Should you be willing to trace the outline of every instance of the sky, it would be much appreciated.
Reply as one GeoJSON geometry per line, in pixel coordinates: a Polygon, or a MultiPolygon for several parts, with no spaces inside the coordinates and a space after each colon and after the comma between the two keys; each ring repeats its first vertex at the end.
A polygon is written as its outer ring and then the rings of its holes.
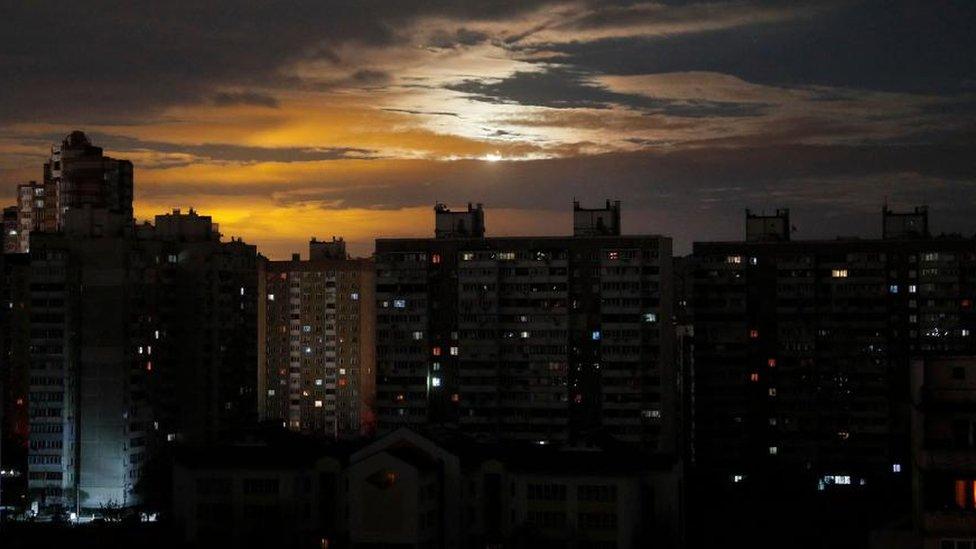
{"type": "Polygon", "coordinates": [[[12,204],[16,184],[42,178],[42,164],[52,142],[79,128],[110,155],[135,163],[136,217],[146,219],[180,206],[213,216],[226,237],[240,236],[273,259],[306,250],[308,237],[344,236],[355,255],[370,255],[375,237],[432,236],[434,202],[460,207],[469,202],[484,202],[489,235],[569,234],[573,198],[593,207],[608,199],[621,199],[623,232],[672,235],[677,253],[689,252],[692,241],[742,238],[744,211],[790,207],[797,238],[879,235],[882,204],[900,209],[927,203],[935,231],[976,233],[976,13],[972,0],[866,1],[688,1],[570,0],[566,1],[330,0],[267,2],[37,2],[0,1],[0,198],[12,204]]]}

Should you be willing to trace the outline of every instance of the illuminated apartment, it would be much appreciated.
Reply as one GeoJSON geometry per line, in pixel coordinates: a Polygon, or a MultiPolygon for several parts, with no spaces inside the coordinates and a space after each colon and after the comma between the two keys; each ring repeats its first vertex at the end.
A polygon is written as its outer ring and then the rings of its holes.
{"type": "Polygon", "coordinates": [[[562,237],[485,237],[482,205],[455,212],[439,204],[435,209],[436,238],[377,239],[377,406],[380,428],[388,430],[400,425],[451,424],[487,439],[516,439],[545,443],[571,440],[599,432],[665,452],[674,451],[674,391],[671,310],[671,239],[663,236],[621,236],[618,203],[607,202],[606,207],[590,210],[574,205],[574,235],[562,237]]]}
{"type": "Polygon", "coordinates": [[[374,273],[372,259],[348,259],[342,239],[323,242],[313,239],[310,243],[310,259],[302,261],[297,253],[291,261],[263,261],[259,278],[259,291],[262,297],[259,309],[259,404],[261,419],[279,421],[290,429],[304,433],[334,437],[353,437],[370,433],[374,430],[372,407],[374,392],[375,360],[373,279],[374,273]]]}

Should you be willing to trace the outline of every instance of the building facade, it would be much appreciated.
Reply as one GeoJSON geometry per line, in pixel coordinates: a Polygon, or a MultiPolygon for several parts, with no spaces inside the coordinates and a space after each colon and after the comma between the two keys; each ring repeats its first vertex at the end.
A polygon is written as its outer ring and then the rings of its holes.
{"type": "Polygon", "coordinates": [[[959,549],[972,546],[976,541],[976,356],[958,356],[915,360],[912,365],[912,439],[914,466],[913,475],[915,529],[925,549],[959,549]]]}
{"type": "Polygon", "coordinates": [[[731,483],[775,471],[803,477],[810,486],[904,483],[909,462],[908,387],[910,357],[976,352],[972,331],[976,328],[976,240],[951,236],[929,237],[923,208],[906,215],[884,210],[884,238],[791,241],[788,211],[782,209],[772,216],[747,215],[746,242],[699,242],[694,244],[694,317],[695,455],[701,470],[731,483]]]}
{"type": "Polygon", "coordinates": [[[545,443],[566,441],[597,431],[663,451],[674,451],[673,409],[675,397],[673,371],[673,330],[671,326],[671,239],[659,236],[621,236],[614,211],[576,217],[574,237],[488,237],[468,227],[484,228],[484,212],[480,207],[454,213],[440,205],[435,209],[437,237],[432,239],[378,239],[376,244],[377,358],[377,410],[381,429],[428,424],[452,424],[489,439],[518,439],[545,443]],[[465,232],[452,232],[460,215],[465,232]]]}
{"type": "Polygon", "coordinates": [[[107,210],[127,218],[132,218],[133,178],[133,164],[127,160],[119,160],[105,156],[101,148],[92,145],[88,137],[82,131],[74,131],[63,139],[61,143],[52,146],[48,161],[44,164],[43,181],[39,183],[34,181],[18,186],[18,252],[27,253],[30,249],[30,232],[54,232],[63,229],[65,213],[72,209],[87,207],[107,210]]]}
{"type": "Polygon", "coordinates": [[[375,426],[372,410],[375,387],[374,286],[373,260],[347,258],[343,241],[320,242],[313,239],[310,245],[310,260],[301,261],[297,253],[291,261],[262,261],[258,279],[260,299],[259,312],[259,401],[261,419],[281,422],[287,428],[304,433],[334,437],[352,437],[372,433],[375,426]]]}
{"type": "Polygon", "coordinates": [[[155,225],[134,226],[132,219],[107,210],[84,207],[67,211],[60,232],[33,234],[30,267],[30,410],[29,487],[38,511],[51,512],[134,505],[143,497],[136,491],[147,465],[163,445],[180,441],[215,441],[256,421],[256,360],[257,257],[255,248],[237,240],[223,243],[208,217],[177,212],[157,217],[155,225]]]}

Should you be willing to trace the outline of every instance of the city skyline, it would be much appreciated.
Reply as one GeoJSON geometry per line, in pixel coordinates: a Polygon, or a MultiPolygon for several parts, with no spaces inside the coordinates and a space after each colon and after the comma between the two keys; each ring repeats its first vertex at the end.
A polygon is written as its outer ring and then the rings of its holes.
{"type": "Polygon", "coordinates": [[[690,253],[692,241],[738,238],[741,210],[790,207],[799,239],[880,233],[875,214],[886,201],[896,210],[927,203],[935,211],[933,231],[973,232],[965,210],[972,198],[973,71],[970,5],[872,2],[780,3],[499,2],[473,5],[421,2],[355,7],[327,2],[280,11],[216,4],[206,7],[165,6],[152,15],[137,9],[86,10],[38,5],[14,7],[0,28],[7,37],[0,72],[7,75],[0,112],[0,197],[12,203],[16,185],[42,179],[38,167],[52,144],[73,128],[83,130],[110,156],[134,161],[135,216],[142,220],[181,206],[212,215],[226,236],[241,236],[273,259],[285,259],[314,236],[344,235],[354,256],[371,254],[374,237],[428,236],[433,203],[485,202],[489,235],[566,235],[572,230],[566,211],[570,196],[592,205],[609,197],[623,200],[625,233],[672,234],[677,254],[690,253]]]}

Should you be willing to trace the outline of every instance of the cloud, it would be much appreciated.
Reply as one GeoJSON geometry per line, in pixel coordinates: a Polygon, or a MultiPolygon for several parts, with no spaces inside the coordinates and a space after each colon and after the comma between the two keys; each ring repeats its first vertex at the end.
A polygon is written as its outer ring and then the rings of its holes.
{"type": "Polygon", "coordinates": [[[217,106],[248,105],[275,108],[279,107],[279,102],[274,96],[257,92],[249,91],[243,91],[239,92],[220,92],[213,95],[212,102],[217,106]]]}
{"type": "Polygon", "coordinates": [[[677,117],[743,117],[761,115],[766,105],[759,103],[716,101],[694,99],[686,100],[658,98],[642,94],[631,94],[615,92],[595,82],[585,73],[558,67],[547,67],[539,72],[518,72],[510,77],[499,80],[469,79],[446,85],[447,89],[466,93],[474,100],[495,103],[506,103],[564,109],[575,108],[608,109],[615,105],[636,109],[649,113],[661,113],[677,117]]]}

